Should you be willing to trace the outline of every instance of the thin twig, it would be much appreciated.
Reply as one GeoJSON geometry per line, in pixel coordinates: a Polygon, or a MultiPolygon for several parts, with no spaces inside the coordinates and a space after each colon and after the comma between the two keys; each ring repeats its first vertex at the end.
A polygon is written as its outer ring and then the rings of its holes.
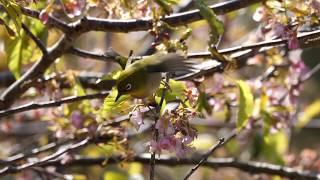
{"type": "Polygon", "coordinates": [[[39,48],[45,57],[48,53],[47,49],[46,47],[40,39],[34,35],[24,23],[22,23],[22,27],[26,33],[36,44],[39,48]]]}
{"type": "Polygon", "coordinates": [[[210,155],[212,155],[214,151],[232,139],[236,136],[236,131],[233,131],[231,135],[225,139],[224,138],[220,138],[217,144],[214,145],[208,152],[204,154],[199,162],[192,168],[191,168],[184,178],[184,180],[186,180],[201,166],[206,162],[210,155]]]}
{"type": "Polygon", "coordinates": [[[46,102],[41,102],[37,103],[33,102],[13,108],[6,110],[4,110],[0,111],[0,118],[3,117],[18,113],[27,111],[32,110],[46,108],[55,107],[59,106],[63,104],[70,103],[78,101],[94,99],[106,97],[109,93],[110,92],[101,92],[99,93],[81,96],[72,96],[64,98],[61,99],[56,101],[54,100],[46,102]]]}
{"type": "Polygon", "coordinates": [[[42,166],[52,160],[56,159],[65,153],[73,151],[77,149],[93,143],[97,144],[102,142],[105,143],[113,139],[113,138],[118,135],[112,134],[108,134],[101,132],[96,131],[95,135],[93,136],[86,137],[86,138],[80,141],[75,143],[71,143],[63,146],[57,151],[50,155],[38,160],[30,162],[20,165],[16,165],[10,164],[0,170],[0,176],[2,176],[11,173],[15,173],[34,167],[38,166],[42,166]]]}
{"type": "Polygon", "coordinates": [[[307,81],[308,80],[315,74],[319,71],[320,71],[320,63],[317,64],[317,65],[313,67],[310,71],[303,76],[300,81],[303,82],[307,81]]]}
{"type": "Polygon", "coordinates": [[[50,171],[40,167],[32,167],[33,170],[43,174],[46,174],[50,176],[51,177],[57,178],[63,180],[69,180],[62,174],[58,173],[54,171],[50,171]]]}
{"type": "Polygon", "coordinates": [[[33,149],[28,153],[22,153],[12,156],[9,157],[5,160],[1,160],[1,162],[0,164],[6,165],[11,164],[16,162],[38,154],[52,150],[57,148],[71,141],[69,140],[64,141],[59,143],[56,142],[50,143],[41,147],[33,149]]]}
{"type": "Polygon", "coordinates": [[[18,166],[14,166],[10,165],[2,169],[0,169],[0,175],[4,175],[10,173],[14,173],[25,170],[26,169],[37,166],[40,166],[51,160],[52,160],[62,155],[67,152],[74,150],[83,146],[87,145],[91,139],[89,137],[77,143],[68,145],[60,149],[54,153],[39,160],[33,162],[29,162],[18,166]]]}
{"type": "Polygon", "coordinates": [[[119,63],[117,59],[120,55],[116,52],[110,49],[106,52],[104,53],[94,53],[90,51],[88,51],[73,47],[71,47],[68,52],[69,53],[82,57],[86,58],[90,58],[103,61],[104,62],[112,61],[113,62],[119,63]]]}

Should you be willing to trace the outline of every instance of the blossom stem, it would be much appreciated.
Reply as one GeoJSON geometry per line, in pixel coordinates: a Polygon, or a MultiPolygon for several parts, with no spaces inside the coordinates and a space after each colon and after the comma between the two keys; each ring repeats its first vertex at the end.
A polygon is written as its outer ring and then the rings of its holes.
{"type": "MultiPolygon", "coordinates": [[[[155,119],[154,128],[155,126],[154,134],[153,138],[155,142],[158,142],[159,136],[159,132],[157,128],[155,127],[157,123],[158,119],[160,118],[160,114],[161,108],[163,104],[165,96],[167,91],[167,87],[166,86],[162,92],[161,98],[159,104],[156,109],[157,115],[157,117],[155,119]]],[[[156,151],[155,151],[151,153],[150,166],[150,180],[154,180],[155,170],[155,161],[156,151]]],[[[166,81],[165,79],[166,84],[169,84],[169,77],[167,73],[166,76],[166,81]]]]}

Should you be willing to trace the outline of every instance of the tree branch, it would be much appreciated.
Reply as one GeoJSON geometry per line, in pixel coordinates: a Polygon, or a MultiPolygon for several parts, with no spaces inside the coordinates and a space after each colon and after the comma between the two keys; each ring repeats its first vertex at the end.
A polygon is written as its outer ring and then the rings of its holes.
{"type": "MultiPolygon", "coordinates": [[[[230,167],[234,168],[253,174],[259,173],[263,173],[271,175],[276,175],[289,178],[297,179],[312,180],[316,180],[320,179],[320,174],[318,174],[306,171],[297,170],[293,168],[263,162],[251,161],[246,162],[238,160],[234,158],[210,158],[202,165],[208,167],[215,169],[230,167]]],[[[119,163],[125,159],[122,157],[107,157],[94,158],[77,156],[72,160],[68,161],[66,164],[62,164],[61,159],[57,159],[48,162],[42,165],[43,167],[50,166],[58,166],[62,165],[65,167],[82,166],[91,166],[95,165],[102,166],[103,163],[110,164],[119,163]]],[[[156,160],[156,163],[160,165],[170,166],[193,165],[197,162],[201,160],[200,158],[196,159],[192,158],[183,158],[178,160],[174,157],[162,155],[159,159],[156,160]]],[[[150,160],[149,154],[141,154],[143,155],[135,156],[128,162],[137,162],[145,164],[148,164],[150,160]]]]}
{"type": "Polygon", "coordinates": [[[6,110],[4,110],[0,111],[0,118],[3,117],[18,113],[27,111],[32,110],[44,108],[56,107],[61,105],[63,104],[70,103],[78,101],[94,99],[107,97],[106,96],[110,93],[108,92],[103,92],[99,93],[81,96],[72,96],[64,98],[63,98],[60,100],[54,100],[46,102],[38,102],[40,103],[33,102],[23,105],[6,110]]]}
{"type": "Polygon", "coordinates": [[[206,162],[210,155],[212,155],[214,151],[220,147],[228,142],[236,136],[236,131],[233,131],[226,139],[222,138],[219,139],[218,143],[213,146],[212,147],[208,152],[203,155],[200,161],[198,161],[198,163],[192,168],[191,168],[184,178],[184,180],[190,179],[188,178],[202,165],[206,162]]]}
{"type": "Polygon", "coordinates": [[[41,159],[37,161],[27,163],[17,166],[13,166],[13,165],[5,167],[6,168],[0,169],[0,175],[4,175],[10,173],[16,173],[32,167],[39,166],[40,166],[51,160],[56,158],[62,155],[67,152],[71,151],[84,146],[88,144],[91,139],[89,138],[87,138],[79,142],[65,146],[66,147],[62,148],[54,153],[41,159]]]}
{"type": "MultiPolygon", "coordinates": [[[[257,54],[259,52],[263,51],[262,47],[271,47],[280,45],[288,43],[286,39],[274,39],[276,40],[265,41],[245,46],[239,46],[222,50],[218,52],[222,54],[227,54],[235,52],[247,51],[249,51],[242,54],[233,57],[234,60],[237,68],[240,68],[246,65],[247,59],[252,56],[257,54]]],[[[311,47],[320,42],[320,30],[316,30],[311,32],[303,33],[298,34],[299,47],[302,48],[306,48],[311,47]]],[[[196,72],[190,73],[183,76],[177,77],[174,79],[179,80],[188,80],[204,76],[210,75],[216,72],[222,72],[226,66],[227,65],[226,63],[207,69],[209,68],[202,69],[196,72]]],[[[189,56],[191,57],[200,57],[204,58],[210,55],[206,52],[204,53],[196,53],[192,55],[189,56]]]]}
{"type": "Polygon", "coordinates": [[[122,63],[117,60],[117,59],[120,55],[116,52],[112,50],[111,49],[104,53],[93,53],[89,51],[78,49],[80,48],[71,47],[68,52],[68,53],[76,55],[82,57],[86,58],[90,58],[103,61],[104,62],[106,62],[110,61],[120,64],[122,63]]]}
{"type": "Polygon", "coordinates": [[[48,52],[45,45],[43,43],[39,38],[34,35],[24,23],[22,23],[22,27],[28,36],[34,41],[41,51],[44,56],[45,56],[49,53],[48,52]]]}
{"type": "Polygon", "coordinates": [[[60,143],[56,142],[50,143],[46,145],[42,146],[38,148],[33,149],[28,153],[20,153],[13,156],[8,157],[6,160],[1,160],[0,163],[1,165],[5,165],[8,166],[10,164],[16,163],[16,162],[38,154],[52,150],[57,148],[60,147],[60,146],[70,142],[70,140],[65,140],[67,141],[59,142],[60,143]]]}
{"type": "MultiPolygon", "coordinates": [[[[53,62],[60,56],[68,51],[75,39],[85,32],[98,30],[109,31],[119,31],[126,32],[138,30],[148,30],[152,24],[152,19],[148,18],[137,20],[109,20],[93,18],[83,18],[79,21],[71,24],[67,24],[51,16],[48,18],[48,24],[60,29],[66,34],[56,43],[54,47],[50,49],[47,56],[44,56],[39,60],[18,80],[9,87],[0,97],[0,110],[5,109],[12,105],[15,99],[19,97],[29,88],[27,84],[34,79],[42,75],[53,62]]],[[[233,0],[211,6],[217,14],[222,14],[245,7],[263,0],[233,0]]],[[[182,25],[202,19],[202,17],[197,9],[196,11],[190,11],[183,13],[179,13],[166,17],[162,20],[170,24],[173,23],[177,25],[182,25]]],[[[39,18],[40,13],[37,11],[21,7],[22,13],[30,17],[39,18]]]]}
{"type": "Polygon", "coordinates": [[[7,175],[5,174],[15,173],[34,167],[38,166],[42,166],[49,162],[50,161],[55,159],[68,152],[70,152],[85,146],[92,143],[97,143],[106,142],[114,138],[115,135],[105,134],[102,133],[104,132],[97,131],[95,135],[87,137],[79,142],[73,143],[68,144],[62,147],[57,151],[50,155],[35,161],[24,163],[26,164],[18,165],[14,165],[12,164],[0,169],[0,176],[7,175]]]}
{"type": "Polygon", "coordinates": [[[29,88],[27,84],[31,82],[35,79],[44,74],[44,73],[56,59],[62,55],[65,51],[71,47],[72,38],[74,38],[71,33],[70,36],[62,36],[61,38],[49,52],[47,56],[42,56],[41,59],[36,62],[20,79],[16,81],[8,88],[2,94],[0,98],[0,110],[6,109],[7,108],[18,98],[29,88]]]}
{"type": "MultiPolygon", "coordinates": [[[[70,28],[68,24],[61,20],[51,15],[49,15],[46,25],[48,26],[55,27],[66,33],[70,31],[70,28]]],[[[27,7],[21,7],[20,5],[20,8],[23,14],[30,17],[35,18],[40,20],[40,12],[36,10],[31,9],[27,7]]],[[[3,7],[1,4],[0,6],[3,8],[3,7]]]]}
{"type": "MultiPolygon", "coordinates": [[[[83,18],[83,19],[76,22],[72,24],[72,27],[76,29],[81,32],[96,31],[105,31],[122,32],[139,31],[143,31],[147,30],[151,28],[153,23],[151,17],[141,19],[119,20],[102,19],[98,18],[88,17],[83,18]]],[[[163,17],[161,20],[173,27],[181,26],[203,19],[198,10],[193,10],[185,12],[178,13],[163,17]]],[[[215,13],[219,15],[223,14],[249,6],[259,2],[263,2],[265,0],[232,0],[224,2],[209,6],[215,13]]]]}
{"type": "MultiPolygon", "coordinates": [[[[86,17],[76,22],[68,24],[51,15],[49,15],[47,23],[48,26],[56,27],[65,33],[69,33],[74,30],[75,30],[82,34],[82,33],[90,31],[106,31],[123,32],[136,31],[147,30],[151,28],[152,24],[152,18],[135,19],[127,20],[103,19],[96,18],[90,17],[86,17]]],[[[266,0],[230,0],[230,1],[218,3],[219,4],[211,5],[210,7],[215,13],[219,15],[227,13],[261,2],[266,0]]],[[[173,14],[162,18],[162,22],[163,21],[173,26],[180,26],[184,25],[203,19],[198,10],[194,10],[185,12],[173,14]]],[[[21,7],[21,10],[24,15],[38,19],[40,15],[40,12],[26,7],[21,7]]]]}

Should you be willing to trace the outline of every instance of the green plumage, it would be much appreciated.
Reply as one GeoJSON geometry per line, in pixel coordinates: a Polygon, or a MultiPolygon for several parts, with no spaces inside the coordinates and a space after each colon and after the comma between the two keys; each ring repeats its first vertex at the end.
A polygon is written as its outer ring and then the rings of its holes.
{"type": "Polygon", "coordinates": [[[166,54],[159,53],[137,61],[130,65],[124,70],[120,74],[117,80],[116,86],[118,90],[118,95],[116,101],[121,95],[128,94],[136,98],[141,98],[139,99],[145,98],[153,94],[159,86],[161,81],[161,72],[170,72],[183,71],[188,72],[192,71],[193,67],[191,62],[189,62],[184,58],[180,55],[174,53],[170,53],[166,54]]]}

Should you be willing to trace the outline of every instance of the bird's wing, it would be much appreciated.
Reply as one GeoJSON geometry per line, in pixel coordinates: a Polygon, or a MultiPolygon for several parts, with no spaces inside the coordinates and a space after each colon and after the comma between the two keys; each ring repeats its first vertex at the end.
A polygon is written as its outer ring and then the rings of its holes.
{"type": "Polygon", "coordinates": [[[192,62],[180,55],[175,53],[167,53],[169,54],[158,53],[142,60],[146,62],[140,62],[142,63],[146,63],[146,70],[149,72],[175,72],[179,71],[184,72],[192,72],[195,70],[194,63],[192,62]]]}

